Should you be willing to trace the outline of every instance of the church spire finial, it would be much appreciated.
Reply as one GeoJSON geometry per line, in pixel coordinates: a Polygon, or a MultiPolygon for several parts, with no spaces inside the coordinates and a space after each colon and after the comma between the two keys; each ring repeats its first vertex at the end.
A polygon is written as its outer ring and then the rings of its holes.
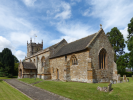
{"type": "Polygon", "coordinates": [[[102,24],[100,24],[100,29],[102,29],[102,24]]]}
{"type": "Polygon", "coordinates": [[[42,43],[43,45],[43,41],[42,39],[42,43]]]}

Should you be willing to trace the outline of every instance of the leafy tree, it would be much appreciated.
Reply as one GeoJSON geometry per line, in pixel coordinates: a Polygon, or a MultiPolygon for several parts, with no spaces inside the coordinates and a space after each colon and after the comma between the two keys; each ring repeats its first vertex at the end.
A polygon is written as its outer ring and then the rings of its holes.
{"type": "Polygon", "coordinates": [[[129,40],[133,35],[133,18],[131,18],[130,23],[128,25],[128,34],[129,32],[127,39],[128,37],[127,43],[129,40]]]}
{"type": "Polygon", "coordinates": [[[129,62],[132,67],[133,67],[133,18],[131,18],[130,23],[128,25],[128,34],[129,32],[127,39],[129,40],[126,41],[129,52],[130,51],[129,55],[130,53],[130,61],[129,62]]]}
{"type": "Polygon", "coordinates": [[[118,58],[116,64],[117,62],[117,67],[118,73],[123,75],[124,72],[125,74],[125,69],[126,67],[131,68],[130,64],[129,63],[130,58],[129,57],[129,53],[124,53],[126,54],[122,55],[118,58]]]}
{"type": "Polygon", "coordinates": [[[114,57],[116,63],[116,58],[117,60],[119,56],[125,53],[124,50],[125,46],[124,39],[122,33],[116,28],[118,27],[115,27],[111,29],[111,31],[106,34],[115,52],[115,59],[114,57]]]}
{"type": "Polygon", "coordinates": [[[14,75],[18,75],[18,69],[19,63],[15,63],[14,70],[14,75]]]}
{"type": "Polygon", "coordinates": [[[14,57],[14,62],[16,63],[20,62],[19,61],[15,55],[13,55],[14,57]]]}

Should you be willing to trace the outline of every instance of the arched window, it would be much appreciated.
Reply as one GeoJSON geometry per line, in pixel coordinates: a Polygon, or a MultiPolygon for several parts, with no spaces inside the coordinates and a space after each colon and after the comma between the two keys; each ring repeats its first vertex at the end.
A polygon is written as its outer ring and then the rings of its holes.
{"type": "Polygon", "coordinates": [[[42,67],[45,66],[45,57],[43,56],[41,60],[41,63],[42,67]]]}
{"type": "Polygon", "coordinates": [[[104,49],[102,49],[99,54],[99,69],[105,69],[106,67],[106,50],[104,49]]]}
{"type": "Polygon", "coordinates": [[[72,56],[71,60],[72,58],[71,62],[72,60],[72,65],[78,65],[78,61],[76,57],[77,56],[72,56]]]}

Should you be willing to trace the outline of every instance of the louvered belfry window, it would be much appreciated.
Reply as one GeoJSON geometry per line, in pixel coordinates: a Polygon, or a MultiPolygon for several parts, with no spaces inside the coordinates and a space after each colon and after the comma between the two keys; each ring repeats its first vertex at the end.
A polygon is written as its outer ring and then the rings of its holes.
{"type": "Polygon", "coordinates": [[[106,67],[106,50],[104,49],[102,49],[99,54],[99,69],[105,69],[106,67]]]}

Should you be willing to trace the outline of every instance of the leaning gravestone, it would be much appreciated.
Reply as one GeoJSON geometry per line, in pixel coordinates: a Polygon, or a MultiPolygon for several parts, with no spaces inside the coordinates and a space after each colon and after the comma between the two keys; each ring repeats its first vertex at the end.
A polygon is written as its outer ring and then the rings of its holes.
{"type": "Polygon", "coordinates": [[[117,77],[117,83],[120,83],[120,74],[118,74],[117,77]]]}
{"type": "Polygon", "coordinates": [[[123,82],[126,82],[126,75],[123,75],[123,82]]]}

